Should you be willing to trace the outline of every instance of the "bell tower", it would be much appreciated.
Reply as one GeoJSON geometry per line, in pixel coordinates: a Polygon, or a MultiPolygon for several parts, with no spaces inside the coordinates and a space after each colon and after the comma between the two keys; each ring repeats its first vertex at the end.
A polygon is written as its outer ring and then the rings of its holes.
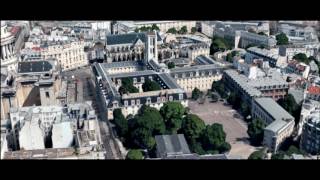
{"type": "Polygon", "coordinates": [[[148,32],[146,35],[145,47],[145,63],[150,62],[148,61],[153,60],[157,63],[158,63],[158,59],[157,44],[157,35],[156,31],[152,31],[154,32],[148,32]]]}

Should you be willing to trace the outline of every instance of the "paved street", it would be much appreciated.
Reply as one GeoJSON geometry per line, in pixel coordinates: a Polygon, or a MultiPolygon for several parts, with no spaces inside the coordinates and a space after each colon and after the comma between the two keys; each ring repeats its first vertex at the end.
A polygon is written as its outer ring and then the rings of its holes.
{"type": "Polygon", "coordinates": [[[98,117],[100,130],[102,139],[103,145],[106,151],[106,159],[122,159],[122,158],[119,152],[119,148],[117,146],[111,133],[110,132],[105,112],[100,104],[101,103],[99,99],[97,101],[94,81],[93,80],[91,76],[91,71],[90,67],[82,67],[84,68],[77,69],[63,73],[64,76],[68,77],[68,79],[73,79],[71,78],[77,79],[77,83],[80,84],[79,89],[77,89],[79,96],[78,100],[83,101],[92,101],[92,105],[95,110],[98,117]]]}
{"type": "Polygon", "coordinates": [[[223,102],[209,103],[208,98],[204,104],[200,104],[194,101],[189,100],[189,106],[191,113],[197,114],[201,118],[203,119],[206,124],[219,123],[223,125],[224,130],[227,134],[226,141],[231,144],[232,148],[229,154],[235,156],[240,156],[246,159],[256,148],[250,145],[248,141],[247,128],[247,124],[243,121],[241,116],[234,110],[229,106],[224,105],[223,102]]]}

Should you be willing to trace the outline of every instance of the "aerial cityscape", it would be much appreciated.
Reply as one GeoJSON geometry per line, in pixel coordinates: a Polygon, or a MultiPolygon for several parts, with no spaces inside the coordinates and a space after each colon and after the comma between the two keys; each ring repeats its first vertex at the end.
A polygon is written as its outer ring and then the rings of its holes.
{"type": "Polygon", "coordinates": [[[217,21],[191,21],[185,20],[143,21],[33,21],[1,20],[1,159],[62,159],[165,160],[169,159],[208,160],[277,160],[281,159],[294,160],[320,160],[320,21],[217,21]]]}

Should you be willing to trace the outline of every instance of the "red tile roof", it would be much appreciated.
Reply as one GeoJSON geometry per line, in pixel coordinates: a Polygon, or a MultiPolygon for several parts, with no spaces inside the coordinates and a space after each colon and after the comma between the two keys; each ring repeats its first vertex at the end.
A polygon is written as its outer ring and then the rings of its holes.
{"type": "Polygon", "coordinates": [[[311,86],[308,88],[308,92],[311,94],[320,94],[320,87],[316,86],[311,86]]]}

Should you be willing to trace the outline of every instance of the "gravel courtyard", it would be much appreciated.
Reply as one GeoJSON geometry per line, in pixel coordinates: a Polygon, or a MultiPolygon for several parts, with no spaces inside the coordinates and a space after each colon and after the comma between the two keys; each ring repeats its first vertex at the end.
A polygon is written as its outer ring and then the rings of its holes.
{"type": "Polygon", "coordinates": [[[238,114],[230,105],[225,105],[221,102],[210,103],[208,98],[204,104],[199,104],[198,102],[190,100],[189,103],[190,112],[197,115],[204,120],[205,123],[208,124],[219,123],[223,125],[224,130],[227,134],[226,141],[230,143],[232,147],[229,155],[234,156],[239,156],[243,158],[248,158],[249,155],[257,149],[250,145],[248,141],[247,128],[247,124],[243,121],[243,117],[239,115],[240,116],[235,117],[235,114],[238,114]]]}

